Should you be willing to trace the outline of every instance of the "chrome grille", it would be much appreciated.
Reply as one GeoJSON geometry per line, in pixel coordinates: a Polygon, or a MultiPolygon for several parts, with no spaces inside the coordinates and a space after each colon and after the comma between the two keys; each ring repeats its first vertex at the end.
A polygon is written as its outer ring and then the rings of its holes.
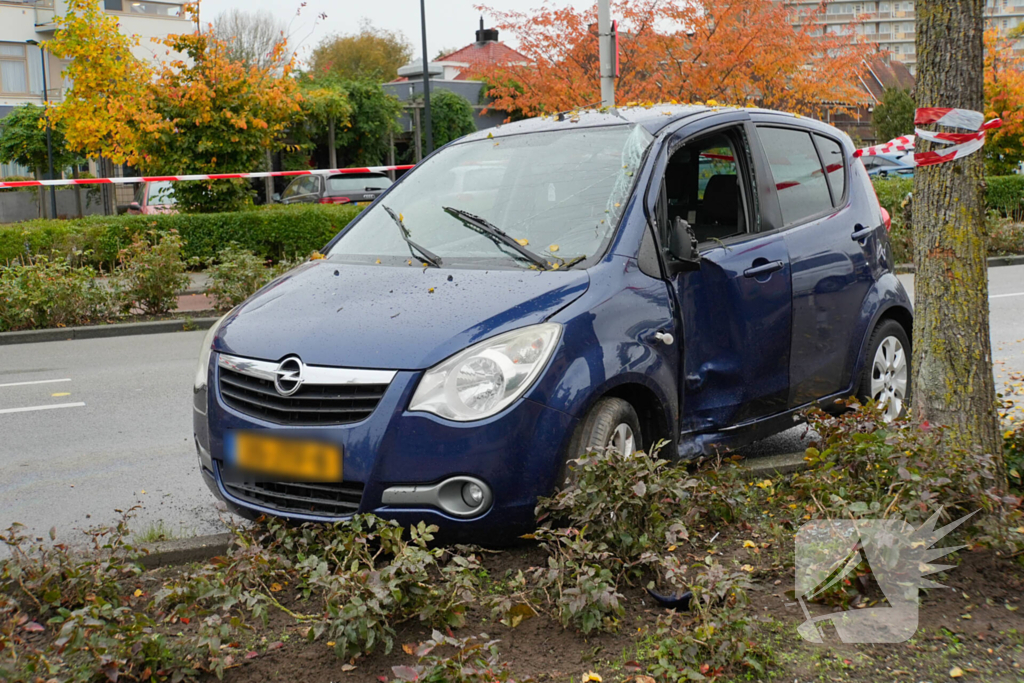
{"type": "Polygon", "coordinates": [[[275,373],[280,364],[221,355],[219,359],[219,390],[222,401],[236,411],[272,423],[291,426],[317,426],[340,425],[358,422],[370,416],[384,395],[395,373],[388,371],[352,370],[314,366],[302,366],[304,380],[295,392],[283,396],[275,384],[275,373]]]}

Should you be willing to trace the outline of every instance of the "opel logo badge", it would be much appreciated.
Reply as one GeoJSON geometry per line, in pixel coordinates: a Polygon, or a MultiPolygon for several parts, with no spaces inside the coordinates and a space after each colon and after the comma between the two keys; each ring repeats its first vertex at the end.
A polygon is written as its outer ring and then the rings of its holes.
{"type": "Polygon", "coordinates": [[[277,391],[281,396],[290,396],[296,393],[303,383],[303,365],[300,359],[296,357],[290,357],[283,360],[274,372],[275,375],[274,384],[277,391]]]}

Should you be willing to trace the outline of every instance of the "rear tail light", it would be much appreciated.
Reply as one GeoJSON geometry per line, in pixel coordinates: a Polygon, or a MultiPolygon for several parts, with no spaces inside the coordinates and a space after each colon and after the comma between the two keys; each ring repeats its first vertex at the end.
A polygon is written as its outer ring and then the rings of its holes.
{"type": "Polygon", "coordinates": [[[888,211],[884,207],[880,207],[883,220],[887,232],[891,231],[891,224],[892,220],[890,215],[888,211]]]}
{"type": "Polygon", "coordinates": [[[345,204],[350,203],[350,199],[346,197],[322,197],[319,202],[321,204],[345,204]]]}

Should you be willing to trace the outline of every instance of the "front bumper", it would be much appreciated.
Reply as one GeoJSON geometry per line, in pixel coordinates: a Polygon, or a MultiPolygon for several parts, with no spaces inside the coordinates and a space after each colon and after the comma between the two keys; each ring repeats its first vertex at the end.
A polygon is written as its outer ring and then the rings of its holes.
{"type": "Polygon", "coordinates": [[[248,518],[266,515],[283,517],[296,522],[333,522],[345,516],[280,510],[231,494],[221,475],[225,434],[232,430],[269,430],[337,444],[343,449],[343,480],[363,486],[357,511],[395,520],[404,525],[423,522],[439,525],[447,538],[478,540],[491,538],[493,534],[516,534],[532,528],[537,497],[550,495],[576,422],[571,416],[523,398],[495,417],[470,423],[452,422],[427,413],[411,413],[406,410],[421,373],[406,371],[398,372],[371,416],[359,422],[340,426],[291,428],[265,422],[238,412],[224,404],[217,390],[220,370],[213,359],[206,415],[194,410],[195,435],[204,479],[213,492],[234,512],[248,518]],[[469,518],[454,517],[433,506],[386,504],[384,491],[398,487],[428,487],[457,476],[472,477],[485,483],[492,493],[493,503],[480,515],[469,518]]]}

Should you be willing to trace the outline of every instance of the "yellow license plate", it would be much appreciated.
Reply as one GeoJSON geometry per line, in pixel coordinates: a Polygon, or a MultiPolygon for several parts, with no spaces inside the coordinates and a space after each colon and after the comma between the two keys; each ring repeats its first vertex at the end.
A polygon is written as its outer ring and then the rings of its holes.
{"type": "Polygon", "coordinates": [[[234,463],[241,472],[305,482],[337,482],[342,480],[342,453],[340,447],[332,444],[265,436],[252,433],[239,432],[234,434],[234,463]]]}

